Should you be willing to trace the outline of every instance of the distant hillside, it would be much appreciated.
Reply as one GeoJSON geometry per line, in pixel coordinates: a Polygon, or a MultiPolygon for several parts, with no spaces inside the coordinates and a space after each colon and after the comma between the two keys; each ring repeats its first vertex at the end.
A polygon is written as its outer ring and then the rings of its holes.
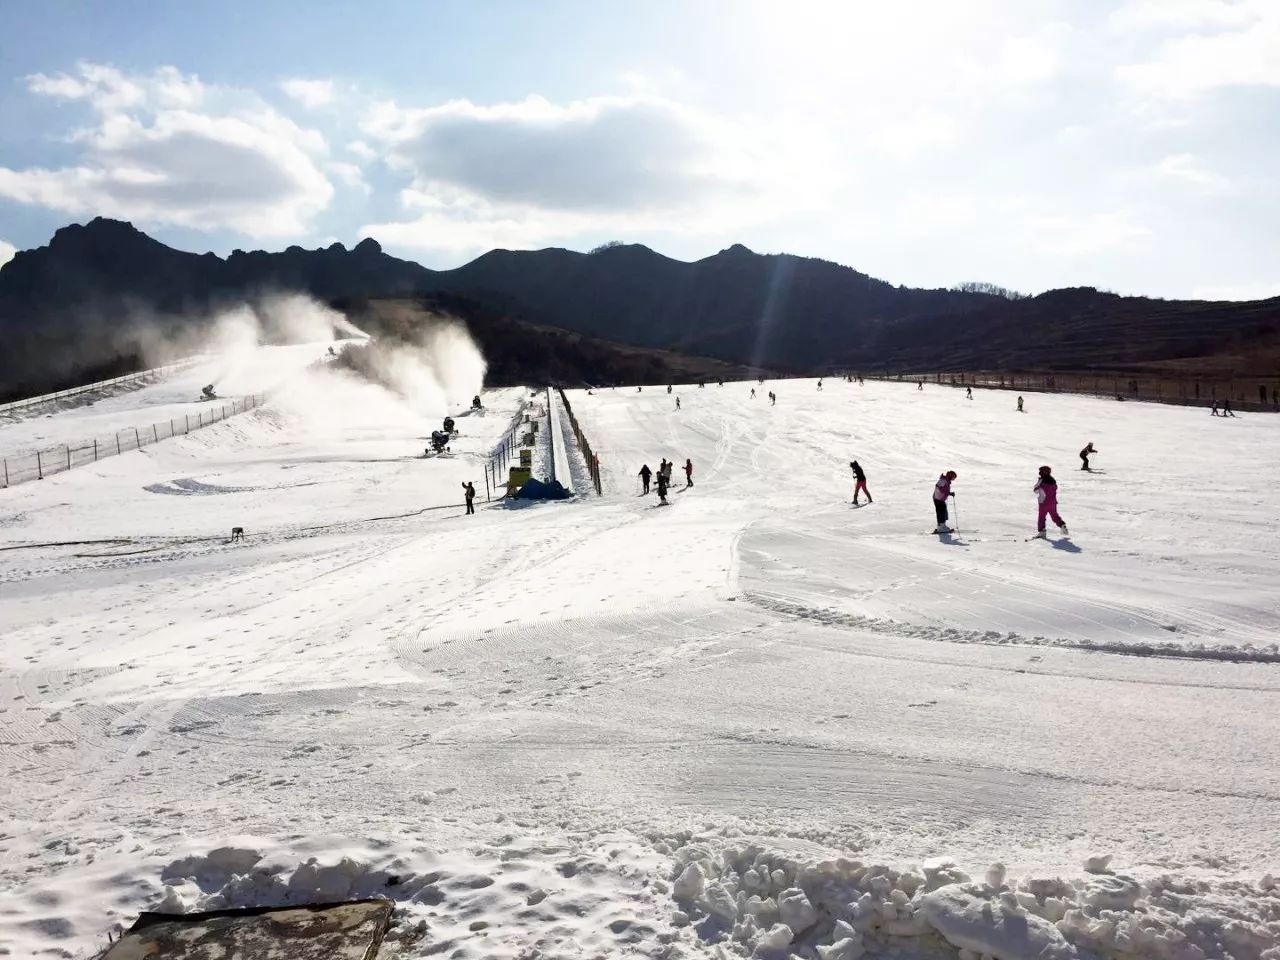
{"type": "Polygon", "coordinates": [[[1254,344],[1273,344],[1280,335],[1280,299],[1248,303],[1209,303],[1121,297],[1087,288],[1054,291],[1013,301],[982,290],[927,290],[898,287],[832,262],[786,255],[759,255],[737,244],[693,264],[670,259],[642,246],[615,244],[587,254],[558,249],[490,252],[455,270],[436,271],[385,254],[373,239],[348,250],[338,243],[317,251],[293,247],[278,253],[235,251],[227,258],[176,251],[124,223],[100,218],[58,230],[48,246],[19,253],[0,270],[0,331],[7,349],[0,353],[0,393],[32,392],[82,378],[87,370],[117,372],[138,363],[140,325],[168,332],[190,326],[219,305],[278,292],[306,292],[328,301],[430,295],[456,295],[491,315],[621,343],[791,371],[965,369],[1007,367],[1080,367],[1187,360],[1205,356],[1250,355],[1254,344]]]}
{"type": "Polygon", "coordinates": [[[488,363],[486,382],[493,386],[544,383],[567,387],[636,384],[660,384],[754,378],[767,372],[705,358],[621,344],[560,329],[530,324],[460,296],[449,294],[431,294],[406,297],[339,300],[334,302],[357,326],[381,339],[391,338],[414,342],[418,331],[443,317],[464,321],[488,363]]]}

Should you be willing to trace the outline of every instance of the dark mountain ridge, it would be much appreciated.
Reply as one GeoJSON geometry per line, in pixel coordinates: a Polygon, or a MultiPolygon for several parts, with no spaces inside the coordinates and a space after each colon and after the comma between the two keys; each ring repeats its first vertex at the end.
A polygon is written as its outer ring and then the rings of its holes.
{"type": "Polygon", "coordinates": [[[127,359],[138,352],[138,329],[142,322],[170,331],[197,325],[217,307],[278,292],[305,292],[328,302],[431,295],[456,295],[486,314],[572,331],[598,339],[782,370],[817,371],[847,368],[912,371],[1010,367],[1091,367],[1195,358],[1229,350],[1248,357],[1250,343],[1274,342],[1280,331],[1280,300],[1218,303],[1123,297],[1083,287],[1013,301],[984,291],[905,288],[828,261],[782,254],[759,255],[738,244],[693,263],[671,259],[640,245],[611,244],[587,254],[555,248],[532,251],[493,250],[454,270],[437,271],[388,255],[370,238],[349,250],[338,243],[315,251],[293,246],[276,253],[234,251],[228,258],[174,250],[123,222],[100,219],[59,229],[46,247],[20,252],[0,270],[0,331],[8,347],[0,359],[0,387],[33,386],[127,359]]]}

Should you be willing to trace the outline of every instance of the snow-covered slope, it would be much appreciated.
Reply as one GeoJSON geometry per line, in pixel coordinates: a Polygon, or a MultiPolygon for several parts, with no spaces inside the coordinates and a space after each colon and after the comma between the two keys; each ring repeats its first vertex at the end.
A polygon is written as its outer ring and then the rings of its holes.
{"type": "Polygon", "coordinates": [[[518,392],[486,393],[487,417],[463,417],[453,459],[415,460],[432,426],[379,389],[321,372],[279,392],[270,406],[192,435],[2,494],[0,565],[0,752],[9,818],[0,835],[0,943],[15,954],[88,955],[110,925],[162,901],[168,910],[384,893],[403,903],[391,956],[733,956],[1264,957],[1280,943],[1280,896],[1265,875],[1280,868],[1280,679],[1273,465],[1280,460],[1280,420],[1262,416],[1220,422],[1197,410],[1036,395],[1019,416],[1008,394],[877,384],[781,382],[776,408],[741,385],[679,389],[683,410],[661,390],[569,394],[605,471],[605,497],[461,513],[459,482],[482,483],[482,457],[508,423],[518,392]],[[1072,540],[1028,541],[1035,510],[1030,488],[1041,462],[1055,466],[1072,540]],[[932,537],[931,484],[946,468],[958,471],[959,535],[932,537]],[[640,496],[635,472],[665,456],[678,462],[670,508],[640,496]],[[853,508],[848,460],[866,467],[875,505],[853,508]],[[1094,475],[1079,473],[1074,453],[1091,439],[1101,452],[1094,475]],[[682,491],[684,458],[694,460],[694,487],[682,491]],[[231,525],[246,527],[245,544],[225,543],[231,525]]]}

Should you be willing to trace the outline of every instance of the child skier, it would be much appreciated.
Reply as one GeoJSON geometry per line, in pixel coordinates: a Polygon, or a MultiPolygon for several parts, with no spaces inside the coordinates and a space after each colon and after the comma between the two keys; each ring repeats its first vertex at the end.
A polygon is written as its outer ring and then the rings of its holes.
{"type": "Polygon", "coordinates": [[[1082,462],[1081,470],[1090,471],[1089,457],[1097,452],[1091,441],[1081,450],[1079,455],[1082,462]]]}
{"type": "Polygon", "coordinates": [[[955,470],[950,470],[940,475],[933,492],[933,499],[937,521],[936,533],[948,533],[952,531],[947,525],[948,516],[947,499],[954,496],[950,486],[957,477],[955,470]]]}
{"type": "Polygon", "coordinates": [[[693,486],[692,476],[693,472],[693,467],[691,458],[687,458],[684,467],[684,471],[686,475],[686,488],[693,486]]]}
{"type": "Polygon", "coordinates": [[[850,463],[852,472],[856,482],[853,503],[859,504],[859,493],[865,493],[869,504],[873,501],[866,484],[866,478],[864,470],[856,460],[850,463]]]}
{"type": "Polygon", "coordinates": [[[1046,538],[1046,517],[1051,518],[1059,528],[1064,537],[1068,535],[1067,526],[1058,514],[1057,505],[1057,484],[1051,473],[1051,468],[1047,465],[1039,467],[1039,477],[1033,488],[1039,502],[1036,538],[1046,538]]]}
{"type": "Polygon", "coordinates": [[[1023,397],[1019,395],[1017,398],[1017,412],[1024,412],[1024,402],[1023,397]]]}

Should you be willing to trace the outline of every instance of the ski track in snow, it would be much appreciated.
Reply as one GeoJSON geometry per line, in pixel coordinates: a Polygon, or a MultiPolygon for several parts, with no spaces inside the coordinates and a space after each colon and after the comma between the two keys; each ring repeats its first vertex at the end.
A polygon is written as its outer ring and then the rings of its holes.
{"type": "MultiPolygon", "coordinates": [[[[416,458],[431,427],[381,391],[320,370],[320,389],[344,409],[370,411],[336,426],[307,417],[307,390],[188,436],[0,493],[0,756],[9,814],[0,829],[0,953],[87,958],[137,913],[386,894],[401,904],[387,956],[497,956],[1112,957],[1272,959],[1280,942],[1280,895],[1266,875],[1280,869],[1280,607],[1275,602],[1280,545],[1256,532],[1278,520],[1270,475],[1280,458],[1280,419],[1257,415],[1222,424],[1198,410],[1041,395],[1017,418],[1005,394],[908,385],[778,382],[779,405],[748,399],[748,384],[677,388],[683,409],[661,388],[568,394],[604,469],[605,497],[461,513],[459,483],[482,480],[484,458],[514,413],[521,390],[486,391],[487,416],[462,418],[451,458],[416,458]],[[1035,514],[1029,487],[1041,461],[1056,464],[1071,544],[1024,543],[1035,514]],[[927,537],[932,480],[956,468],[960,535],[927,537]],[[665,456],[677,463],[668,510],[640,495],[636,470],[665,456]],[[853,510],[849,459],[865,465],[875,504],[853,510]],[[1108,474],[1079,475],[1073,452],[1093,438],[1108,474]],[[695,487],[683,489],[684,458],[693,458],[695,487]]],[[[88,416],[141,417],[190,385],[159,383],[44,418],[43,434],[92,434],[88,416]]],[[[587,490],[581,453],[570,447],[574,483],[587,490]]]]}

